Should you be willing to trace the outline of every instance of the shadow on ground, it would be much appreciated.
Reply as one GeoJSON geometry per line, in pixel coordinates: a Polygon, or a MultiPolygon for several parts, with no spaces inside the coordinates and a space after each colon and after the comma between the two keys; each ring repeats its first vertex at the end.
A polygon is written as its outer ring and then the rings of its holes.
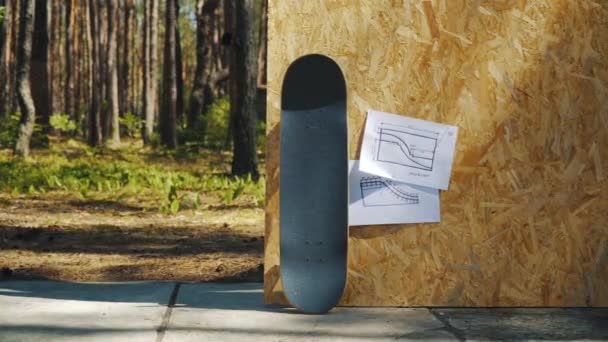
{"type": "MultiPolygon", "coordinates": [[[[278,335],[282,336],[339,337],[368,337],[372,340],[381,336],[389,335],[396,339],[409,339],[430,340],[449,336],[458,340],[581,340],[608,340],[608,308],[521,308],[507,309],[442,308],[424,309],[367,308],[363,309],[338,308],[326,316],[300,315],[292,308],[273,306],[263,306],[262,283],[210,284],[136,283],[108,283],[8,282],[0,283],[0,299],[13,297],[46,299],[84,302],[132,303],[141,308],[171,305],[173,312],[172,324],[166,331],[213,334],[218,333],[258,336],[278,335]],[[246,317],[252,317],[252,323],[231,324],[234,319],[246,321],[246,317]],[[388,330],[377,332],[364,330],[378,325],[388,330]],[[289,323],[298,322],[292,330],[289,325],[276,324],[272,321],[289,323]],[[392,329],[400,326],[406,327],[404,334],[392,329]],[[308,332],[309,326],[323,328],[308,332]],[[350,334],[351,330],[359,330],[358,334],[350,334]],[[260,319],[271,320],[261,323],[260,319]]],[[[17,331],[50,331],[54,327],[12,324],[1,328],[17,331]]],[[[69,329],[70,334],[82,336],[99,332],[83,328],[69,329]]],[[[127,332],[118,327],[106,329],[111,333],[127,332]]]]}
{"type": "Polygon", "coordinates": [[[7,226],[0,226],[0,249],[10,249],[58,253],[133,254],[148,256],[165,256],[186,255],[206,253],[261,253],[263,246],[263,238],[237,232],[227,229],[222,229],[221,225],[214,227],[209,226],[205,230],[198,228],[168,227],[124,227],[109,225],[96,225],[80,229],[59,229],[51,227],[33,228],[26,228],[7,226]]]}
{"type": "Polygon", "coordinates": [[[444,308],[440,309],[431,309],[432,313],[448,327],[452,333],[461,339],[526,340],[557,340],[561,341],[580,340],[587,340],[604,341],[608,340],[608,308],[444,308]]]}

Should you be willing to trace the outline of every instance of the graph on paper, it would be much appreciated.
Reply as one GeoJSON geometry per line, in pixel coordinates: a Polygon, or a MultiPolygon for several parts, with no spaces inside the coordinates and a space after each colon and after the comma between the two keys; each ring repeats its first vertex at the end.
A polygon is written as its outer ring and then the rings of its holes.
{"type": "Polygon", "coordinates": [[[439,222],[440,218],[438,189],[427,188],[404,183],[385,178],[364,173],[360,171],[359,161],[350,161],[349,182],[350,203],[349,208],[349,225],[354,226],[385,224],[395,224],[439,222]]]}
{"type": "Polygon", "coordinates": [[[394,180],[427,187],[446,190],[449,184],[455,151],[458,127],[387,113],[370,110],[368,114],[361,153],[361,171],[374,175],[394,180]]]}
{"type": "Polygon", "coordinates": [[[399,126],[386,123],[381,123],[377,130],[378,137],[376,141],[375,150],[375,160],[379,161],[427,171],[432,171],[439,137],[439,133],[427,130],[403,126],[399,126]]]}

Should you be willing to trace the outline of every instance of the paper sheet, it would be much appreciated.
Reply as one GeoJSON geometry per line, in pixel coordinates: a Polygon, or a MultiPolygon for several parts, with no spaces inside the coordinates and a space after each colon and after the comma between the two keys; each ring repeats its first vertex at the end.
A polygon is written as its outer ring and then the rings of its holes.
{"type": "Polygon", "coordinates": [[[350,161],[349,181],[350,185],[349,226],[367,225],[436,222],[440,222],[440,211],[439,190],[411,185],[364,173],[359,170],[359,161],[350,161]]]}
{"type": "Polygon", "coordinates": [[[457,127],[386,113],[369,110],[362,148],[360,165],[361,171],[379,176],[412,184],[444,190],[448,189],[454,155],[458,129],[457,127]]]}

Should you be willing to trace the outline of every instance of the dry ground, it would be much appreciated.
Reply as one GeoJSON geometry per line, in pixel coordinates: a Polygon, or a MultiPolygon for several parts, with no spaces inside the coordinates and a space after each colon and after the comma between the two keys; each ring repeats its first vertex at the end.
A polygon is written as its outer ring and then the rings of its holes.
{"type": "Polygon", "coordinates": [[[3,278],[20,279],[50,279],[74,281],[165,280],[196,281],[214,281],[261,280],[263,240],[263,210],[256,208],[225,208],[213,206],[197,211],[185,211],[174,215],[145,211],[141,208],[102,201],[83,201],[61,197],[44,199],[21,196],[17,198],[2,196],[0,200],[0,265],[3,269],[3,278]]]}
{"type": "Polygon", "coordinates": [[[263,226],[264,210],[251,204],[246,195],[228,206],[213,194],[203,198],[203,205],[197,209],[188,208],[175,214],[165,213],[158,210],[158,203],[146,198],[104,198],[103,194],[83,198],[68,192],[49,192],[41,194],[22,194],[0,193],[0,279],[48,279],[74,281],[174,280],[181,281],[262,281],[263,226]]]}

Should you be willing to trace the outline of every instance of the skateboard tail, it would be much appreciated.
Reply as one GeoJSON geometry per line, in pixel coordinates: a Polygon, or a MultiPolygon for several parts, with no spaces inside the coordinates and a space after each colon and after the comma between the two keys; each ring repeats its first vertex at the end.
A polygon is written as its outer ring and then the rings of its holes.
{"type": "Polygon", "coordinates": [[[289,67],[284,80],[282,92],[280,184],[280,241],[281,275],[286,297],[294,306],[307,313],[325,313],[339,303],[345,286],[347,269],[348,217],[348,145],[346,82],[338,65],[330,58],[320,55],[308,55],[297,60],[289,67]]]}

